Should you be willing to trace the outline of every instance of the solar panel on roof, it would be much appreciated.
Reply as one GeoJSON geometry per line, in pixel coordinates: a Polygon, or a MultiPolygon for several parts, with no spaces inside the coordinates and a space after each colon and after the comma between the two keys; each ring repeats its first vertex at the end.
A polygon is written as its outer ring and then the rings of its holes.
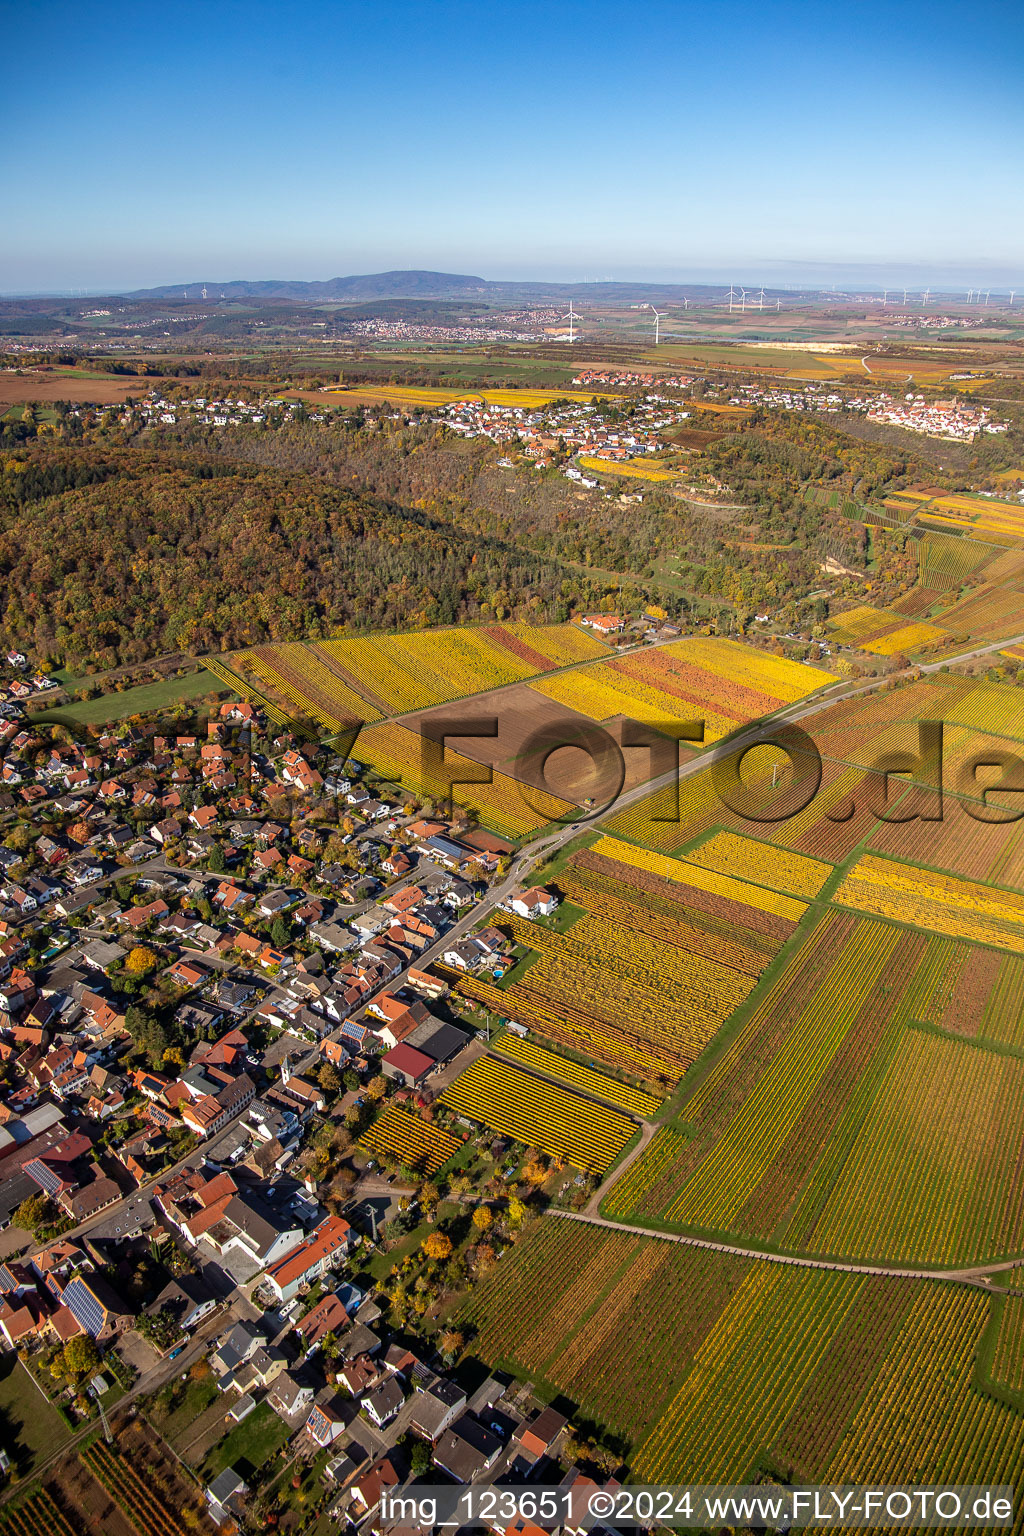
{"type": "Polygon", "coordinates": [[[106,1315],[104,1309],[88,1287],[79,1277],[74,1277],[63,1290],[62,1300],[76,1318],[80,1325],[94,1338],[102,1331],[106,1321],[106,1315]]]}
{"type": "Polygon", "coordinates": [[[51,1195],[57,1192],[64,1181],[60,1175],[40,1158],[29,1160],[24,1166],[24,1172],[37,1184],[51,1195]]]}

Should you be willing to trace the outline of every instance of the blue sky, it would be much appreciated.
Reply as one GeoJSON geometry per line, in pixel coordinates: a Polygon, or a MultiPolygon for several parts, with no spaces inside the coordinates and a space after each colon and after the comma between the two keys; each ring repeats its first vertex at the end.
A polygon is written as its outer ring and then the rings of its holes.
{"type": "Polygon", "coordinates": [[[893,283],[920,275],[996,283],[1024,278],[1024,6],[1014,3],[802,3],[574,3],[484,5],[453,0],[274,3],[65,4],[63,0],[1,0],[0,121],[6,208],[0,226],[0,292],[118,288],[201,279],[328,276],[416,266],[499,277],[783,280],[809,271],[869,272],[893,283]]]}

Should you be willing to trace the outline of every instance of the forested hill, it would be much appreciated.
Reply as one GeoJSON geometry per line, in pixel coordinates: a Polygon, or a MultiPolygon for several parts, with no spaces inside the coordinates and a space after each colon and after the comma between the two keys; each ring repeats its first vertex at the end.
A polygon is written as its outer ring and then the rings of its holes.
{"type": "Polygon", "coordinates": [[[395,628],[519,611],[531,602],[552,619],[568,616],[557,564],[489,538],[472,536],[420,511],[322,484],[301,473],[196,463],[147,458],[141,467],[127,454],[117,469],[107,460],[103,479],[52,495],[5,505],[0,543],[0,638],[69,664],[112,665],[172,650],[203,652],[270,639],[325,636],[345,625],[395,628]]]}
{"type": "Polygon", "coordinates": [[[498,618],[556,622],[608,600],[632,613],[654,600],[681,623],[717,624],[732,633],[769,605],[795,625],[801,600],[820,585],[820,561],[827,552],[852,561],[863,555],[864,528],[806,494],[808,486],[827,484],[850,496],[905,483],[908,466],[878,449],[803,420],[756,422],[711,444],[687,462],[727,486],[744,511],[689,504],[661,488],[645,488],[642,502],[575,486],[557,471],[499,465],[501,451],[485,440],[464,441],[429,423],[402,426],[381,413],[222,431],[188,422],[157,428],[99,417],[86,425],[68,413],[57,427],[17,425],[0,448],[0,643],[32,651],[34,660],[93,671],[176,651],[198,653],[348,630],[415,627],[498,618]]]}

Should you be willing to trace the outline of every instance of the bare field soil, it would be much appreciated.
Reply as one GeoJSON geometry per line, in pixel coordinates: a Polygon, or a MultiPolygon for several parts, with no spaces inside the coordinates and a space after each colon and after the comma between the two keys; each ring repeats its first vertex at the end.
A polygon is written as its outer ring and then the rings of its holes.
{"type": "MultiPolygon", "coordinates": [[[[578,803],[589,797],[601,803],[615,790],[616,760],[599,769],[583,747],[573,745],[574,740],[598,737],[603,729],[621,749],[623,721],[620,716],[601,727],[588,718],[522,684],[431,708],[403,717],[402,724],[413,731],[422,731],[422,722],[444,723],[450,731],[458,723],[468,725],[497,720],[498,734],[492,737],[452,736],[450,748],[549,794],[578,803]],[[545,752],[554,743],[557,747],[543,764],[545,752]]],[[[626,766],[624,789],[631,789],[651,777],[651,753],[644,748],[626,748],[622,754],[626,766]]]]}
{"type": "Polygon", "coordinates": [[[0,371],[0,411],[16,404],[68,401],[73,403],[106,405],[122,403],[127,396],[142,397],[163,381],[154,376],[140,377],[104,376],[93,379],[76,375],[34,371],[22,373],[0,371]]]}

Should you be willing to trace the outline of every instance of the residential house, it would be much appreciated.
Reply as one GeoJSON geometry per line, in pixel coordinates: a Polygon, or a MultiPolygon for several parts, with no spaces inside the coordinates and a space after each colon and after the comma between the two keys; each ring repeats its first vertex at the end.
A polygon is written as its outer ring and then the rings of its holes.
{"type": "Polygon", "coordinates": [[[267,1400],[271,1408],[284,1420],[291,1421],[300,1418],[307,1418],[313,1403],[314,1393],[313,1388],[301,1381],[287,1369],[279,1374],[268,1395],[267,1400]]]}
{"type": "Polygon", "coordinates": [[[434,1464],[460,1483],[469,1483],[478,1478],[495,1463],[502,1450],[502,1441],[467,1413],[463,1413],[440,1437],[434,1450],[434,1464]]]}
{"type": "Polygon", "coordinates": [[[335,1215],[330,1215],[320,1224],[306,1241],[300,1244],[282,1260],[268,1268],[265,1283],[281,1302],[288,1302],[297,1295],[301,1286],[312,1283],[329,1269],[334,1268],[347,1254],[351,1245],[352,1231],[348,1222],[335,1215]]]}
{"type": "Polygon", "coordinates": [[[343,1433],[346,1426],[345,1421],[336,1409],[325,1403],[315,1406],[311,1411],[305,1425],[306,1432],[318,1447],[323,1448],[331,1444],[343,1433]]]}
{"type": "Polygon", "coordinates": [[[424,1438],[434,1442],[451,1426],[466,1406],[466,1393],[448,1379],[438,1377],[425,1390],[416,1392],[411,1409],[410,1427],[424,1438]]]}
{"type": "Polygon", "coordinates": [[[363,1405],[371,1421],[380,1429],[390,1422],[398,1413],[404,1403],[404,1393],[397,1375],[390,1375],[371,1393],[364,1398],[363,1405]]]}
{"type": "Polygon", "coordinates": [[[559,906],[559,898],[545,887],[532,887],[513,894],[510,900],[510,906],[516,914],[523,918],[532,919],[542,916],[550,916],[559,906]]]}

